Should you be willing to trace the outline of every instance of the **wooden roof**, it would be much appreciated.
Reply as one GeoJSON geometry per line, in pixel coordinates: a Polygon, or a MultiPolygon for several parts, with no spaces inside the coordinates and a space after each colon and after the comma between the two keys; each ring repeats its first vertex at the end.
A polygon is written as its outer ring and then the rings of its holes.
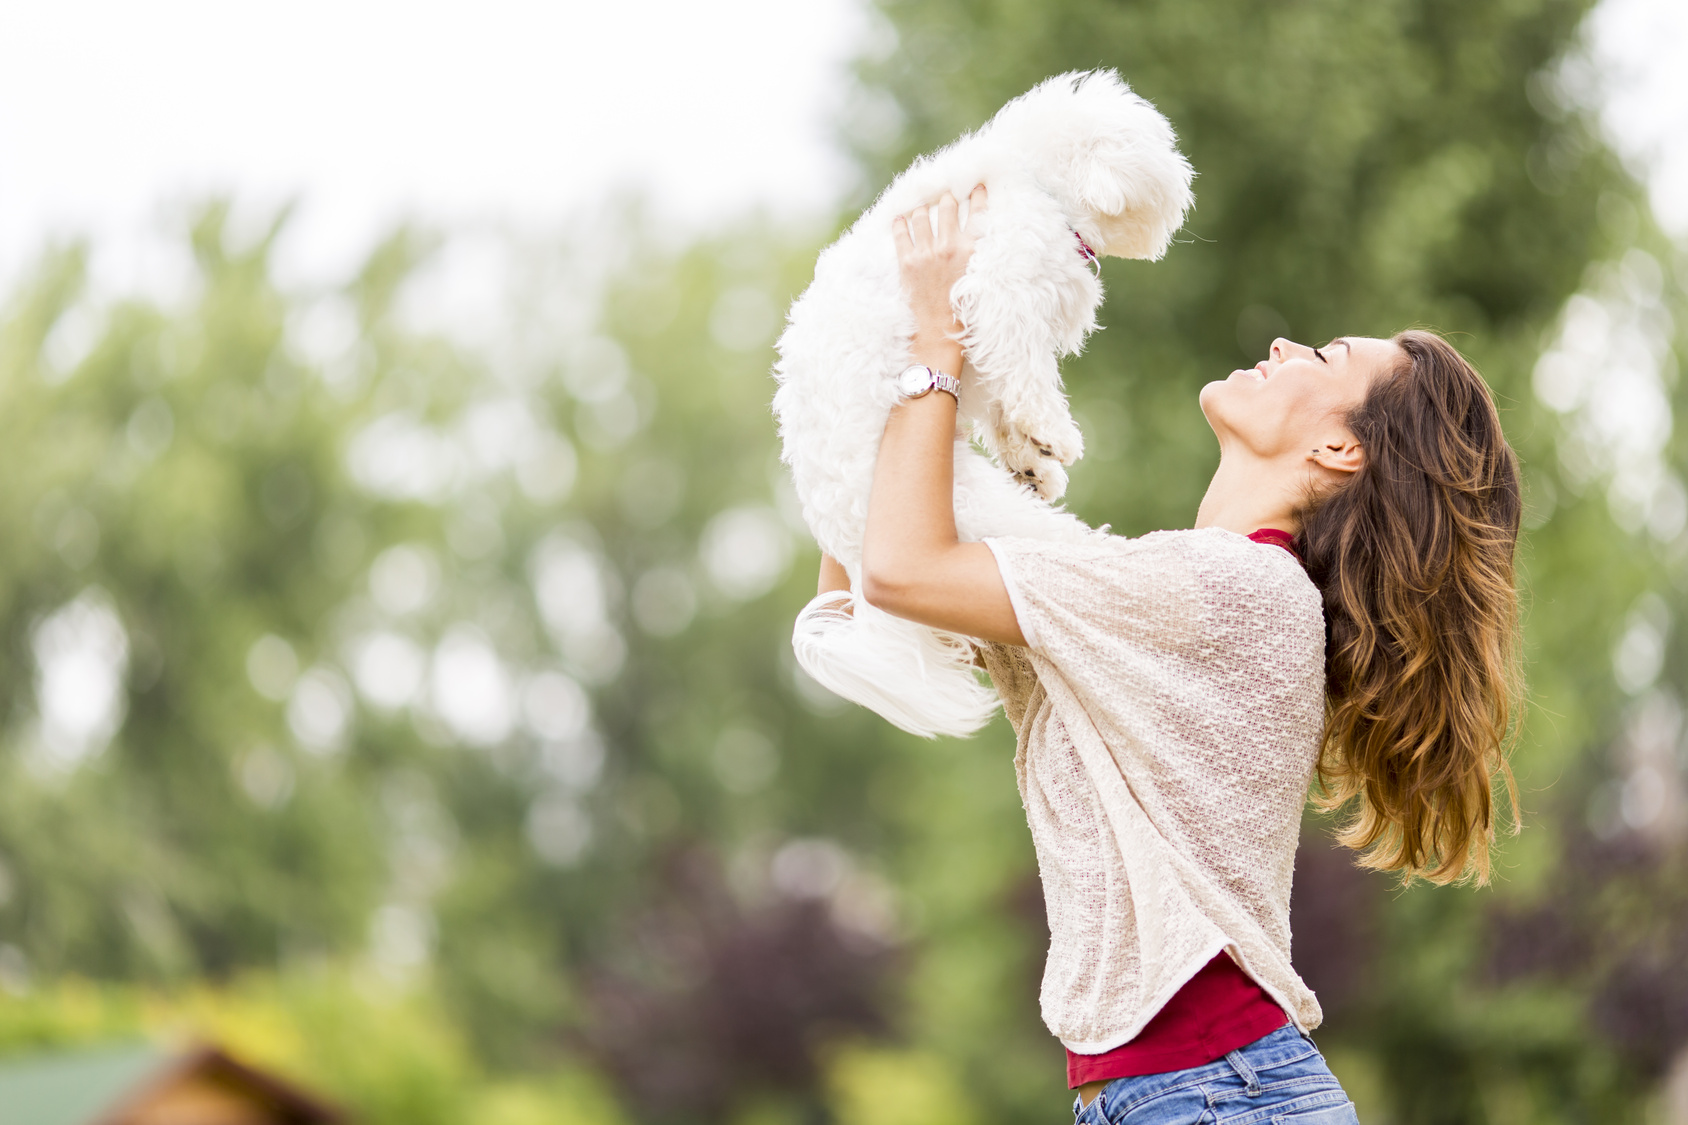
{"type": "Polygon", "coordinates": [[[148,1044],[131,1043],[51,1052],[0,1061],[0,1125],[325,1125],[347,1120],[339,1110],[284,1080],[240,1062],[214,1046],[203,1045],[184,1050],[171,1050],[148,1044]]]}

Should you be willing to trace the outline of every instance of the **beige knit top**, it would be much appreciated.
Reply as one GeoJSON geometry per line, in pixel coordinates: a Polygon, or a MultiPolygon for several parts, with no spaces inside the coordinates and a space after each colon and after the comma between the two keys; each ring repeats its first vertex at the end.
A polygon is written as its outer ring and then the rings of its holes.
{"type": "Polygon", "coordinates": [[[984,645],[981,653],[1017,735],[1016,772],[1040,867],[1052,937],[1040,994],[1043,1020],[1064,1045],[1077,1053],[1101,1053],[1127,1042],[1210,959],[1223,949],[1306,1031],[1322,1020],[1318,1001],[1291,966],[1289,899],[1301,817],[1322,734],[1324,630],[1320,596],[1291,553],[1224,529],[1158,532],[1135,540],[1109,536],[1078,544],[1016,539],[989,539],[1029,647],[984,645]]]}

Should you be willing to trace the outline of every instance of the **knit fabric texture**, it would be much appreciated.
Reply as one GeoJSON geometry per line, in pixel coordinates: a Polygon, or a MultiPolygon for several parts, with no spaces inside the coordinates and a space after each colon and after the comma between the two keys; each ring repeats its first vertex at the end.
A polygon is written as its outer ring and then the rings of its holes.
{"type": "Polygon", "coordinates": [[[1052,940],[1041,986],[1042,1018],[1067,1049],[1088,1055],[1108,1051],[1134,1038],[1154,1014],[1217,953],[1224,950],[1280,1004],[1298,1028],[1311,1031],[1322,1019],[1316,998],[1291,966],[1289,902],[1301,817],[1322,736],[1324,629],[1320,595],[1290,552],[1211,527],[1070,543],[1008,538],[989,540],[1030,648],[983,644],[980,652],[1017,735],[1015,769],[1040,868],[1052,940]]]}

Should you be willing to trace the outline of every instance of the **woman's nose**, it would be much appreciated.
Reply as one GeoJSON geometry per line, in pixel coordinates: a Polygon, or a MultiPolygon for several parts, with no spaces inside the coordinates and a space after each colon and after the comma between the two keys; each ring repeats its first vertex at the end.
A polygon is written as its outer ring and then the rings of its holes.
{"type": "Polygon", "coordinates": [[[1309,347],[1284,338],[1280,337],[1273,340],[1270,349],[1270,356],[1273,361],[1280,362],[1294,356],[1310,356],[1313,352],[1309,347]]]}

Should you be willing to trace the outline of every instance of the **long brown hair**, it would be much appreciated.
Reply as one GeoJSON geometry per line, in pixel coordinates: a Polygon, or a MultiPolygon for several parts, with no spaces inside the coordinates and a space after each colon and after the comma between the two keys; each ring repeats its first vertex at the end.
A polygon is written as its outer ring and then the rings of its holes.
{"type": "Polygon", "coordinates": [[[1360,852],[1362,865],[1441,883],[1470,878],[1487,882],[1495,826],[1497,778],[1504,786],[1516,831],[1516,786],[1505,758],[1521,692],[1514,560],[1521,505],[1519,470],[1486,383],[1457,350],[1435,333],[1413,330],[1394,337],[1402,358],[1392,371],[1377,378],[1347,420],[1366,462],[1347,482],[1308,505],[1296,545],[1323,597],[1327,626],[1327,719],[1316,801],[1327,810],[1353,805],[1337,836],[1341,843],[1360,852]]]}

